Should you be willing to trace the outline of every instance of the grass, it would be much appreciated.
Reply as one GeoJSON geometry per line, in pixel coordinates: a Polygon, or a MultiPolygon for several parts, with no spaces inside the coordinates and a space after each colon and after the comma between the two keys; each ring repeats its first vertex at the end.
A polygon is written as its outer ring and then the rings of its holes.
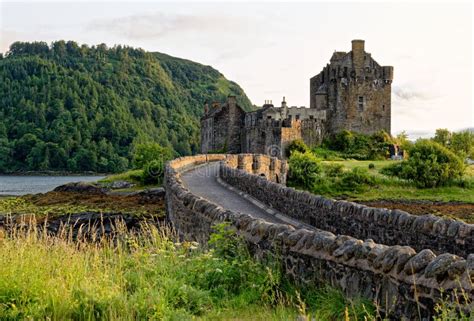
{"type": "Polygon", "coordinates": [[[376,188],[369,188],[360,190],[340,191],[331,191],[326,195],[334,197],[343,196],[350,200],[355,200],[366,201],[384,199],[407,200],[424,200],[448,202],[456,201],[459,202],[474,203],[474,165],[470,165],[466,169],[465,179],[472,181],[472,187],[468,188],[464,188],[457,186],[445,186],[434,188],[427,188],[423,189],[415,187],[412,183],[401,179],[387,177],[379,172],[384,167],[394,163],[395,161],[388,160],[380,161],[368,161],[346,160],[344,161],[323,161],[323,164],[342,164],[346,169],[363,168],[368,169],[370,164],[374,164],[375,169],[369,169],[369,173],[378,178],[376,188]]]}
{"type": "Polygon", "coordinates": [[[275,264],[264,265],[254,260],[241,244],[237,238],[218,234],[208,248],[195,243],[175,243],[171,232],[144,225],[143,233],[139,235],[125,232],[114,242],[104,239],[96,243],[82,241],[74,242],[65,234],[61,237],[48,236],[31,229],[27,232],[0,237],[0,320],[71,320],[283,320],[296,319],[300,314],[322,316],[317,320],[340,320],[346,313],[351,320],[373,319],[373,307],[365,301],[347,299],[338,291],[326,288],[299,290],[285,281],[275,264]]]}
{"type": "Polygon", "coordinates": [[[108,176],[99,181],[101,183],[112,183],[116,181],[124,181],[135,184],[140,185],[142,184],[141,178],[143,174],[143,170],[141,169],[136,169],[134,170],[130,170],[122,173],[114,174],[108,176]]]}

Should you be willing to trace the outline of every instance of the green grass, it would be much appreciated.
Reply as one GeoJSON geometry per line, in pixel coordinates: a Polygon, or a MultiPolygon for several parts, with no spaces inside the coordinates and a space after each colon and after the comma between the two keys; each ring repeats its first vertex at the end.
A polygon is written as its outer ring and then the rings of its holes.
{"type": "Polygon", "coordinates": [[[365,301],[345,299],[337,290],[319,289],[310,289],[300,292],[284,280],[275,264],[264,265],[253,260],[236,239],[227,235],[214,238],[220,242],[207,249],[195,243],[173,243],[170,233],[147,226],[141,235],[122,233],[118,244],[104,239],[98,243],[79,242],[75,243],[66,237],[41,236],[35,231],[0,238],[0,320],[71,320],[285,320],[294,319],[301,314],[325,316],[320,320],[337,320],[347,312],[352,320],[373,319],[373,307],[365,301]]]}
{"type": "Polygon", "coordinates": [[[474,203],[474,165],[471,165],[466,168],[465,179],[472,182],[472,187],[464,188],[457,186],[445,186],[434,188],[417,188],[410,182],[396,178],[388,177],[378,172],[384,167],[394,163],[395,161],[388,160],[378,161],[368,161],[347,160],[343,161],[323,161],[322,164],[340,164],[349,170],[356,168],[367,168],[370,174],[377,178],[377,184],[375,188],[367,188],[360,190],[328,191],[325,196],[338,197],[343,196],[351,200],[355,200],[366,201],[384,199],[426,200],[447,202],[454,201],[470,203],[474,203]],[[369,169],[371,163],[375,165],[375,169],[369,169]]]}
{"type": "Polygon", "coordinates": [[[138,169],[134,170],[131,170],[126,172],[110,175],[106,177],[99,181],[101,183],[112,183],[116,181],[124,181],[136,184],[141,184],[141,178],[144,170],[138,169]]]}

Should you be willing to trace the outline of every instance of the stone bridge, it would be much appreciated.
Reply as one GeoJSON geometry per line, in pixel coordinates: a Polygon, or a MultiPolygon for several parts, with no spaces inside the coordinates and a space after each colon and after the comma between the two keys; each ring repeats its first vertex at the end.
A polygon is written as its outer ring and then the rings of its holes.
{"type": "Polygon", "coordinates": [[[183,239],[206,242],[216,223],[227,221],[246,241],[258,258],[278,253],[285,273],[296,282],[319,284],[325,282],[344,291],[350,297],[361,296],[375,301],[381,311],[395,319],[430,319],[435,303],[443,296],[451,297],[462,292],[470,299],[472,310],[474,269],[474,225],[428,215],[424,216],[415,216],[403,211],[373,208],[350,202],[333,200],[285,187],[287,168],[286,163],[268,156],[247,154],[233,155],[214,154],[179,158],[168,163],[165,170],[166,205],[168,218],[183,239]]]}

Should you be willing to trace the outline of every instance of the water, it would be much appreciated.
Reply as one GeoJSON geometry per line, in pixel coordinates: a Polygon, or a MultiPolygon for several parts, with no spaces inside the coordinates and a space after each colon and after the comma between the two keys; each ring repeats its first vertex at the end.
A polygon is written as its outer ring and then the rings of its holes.
{"type": "Polygon", "coordinates": [[[4,176],[0,175],[0,196],[5,195],[14,195],[16,196],[28,194],[44,193],[52,190],[58,186],[72,182],[91,182],[99,180],[103,178],[102,176],[4,176]]]}

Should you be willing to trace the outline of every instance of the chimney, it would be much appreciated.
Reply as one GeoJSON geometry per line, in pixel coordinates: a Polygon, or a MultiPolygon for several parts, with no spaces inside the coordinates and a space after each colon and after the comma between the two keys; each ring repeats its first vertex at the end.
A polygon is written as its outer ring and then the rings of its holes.
{"type": "Polygon", "coordinates": [[[364,45],[365,47],[365,41],[363,40],[355,39],[357,40],[352,40],[352,55],[353,65],[356,70],[360,70],[364,66],[365,54],[365,50],[364,45]]]}

